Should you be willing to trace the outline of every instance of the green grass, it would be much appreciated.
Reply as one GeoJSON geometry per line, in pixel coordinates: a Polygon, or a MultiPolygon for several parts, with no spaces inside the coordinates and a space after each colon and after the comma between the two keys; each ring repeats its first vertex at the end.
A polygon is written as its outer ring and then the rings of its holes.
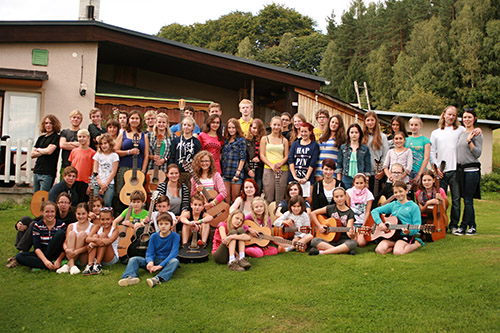
{"type": "MultiPolygon", "coordinates": [[[[26,266],[8,270],[3,263],[0,268],[1,293],[0,316],[3,331],[262,331],[473,331],[497,331],[500,327],[500,234],[498,194],[487,194],[486,200],[478,201],[476,207],[479,235],[474,237],[449,236],[438,242],[428,244],[414,253],[400,257],[375,255],[373,246],[357,250],[357,255],[319,256],[312,257],[301,253],[290,253],[259,259],[250,259],[253,266],[249,272],[233,272],[211,261],[200,264],[183,264],[171,281],[151,290],[144,281],[150,275],[141,270],[139,285],[123,288],[117,285],[125,266],[117,264],[100,276],[71,276],[45,272],[31,273],[26,266]]],[[[13,226],[16,219],[27,212],[27,208],[16,207],[2,212],[0,219],[0,257],[6,259],[16,253],[13,244],[16,235],[13,226]]]]}
{"type": "Polygon", "coordinates": [[[500,170],[500,130],[497,130],[493,131],[493,151],[492,156],[493,154],[492,161],[492,166],[493,170],[500,170]]]}

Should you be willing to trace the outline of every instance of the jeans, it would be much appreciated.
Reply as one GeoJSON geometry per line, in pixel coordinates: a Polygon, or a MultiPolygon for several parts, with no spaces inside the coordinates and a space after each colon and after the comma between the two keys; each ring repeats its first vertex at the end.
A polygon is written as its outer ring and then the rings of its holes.
{"type": "Polygon", "coordinates": [[[440,181],[440,187],[447,191],[448,185],[450,188],[451,196],[452,200],[452,204],[450,216],[450,222],[449,226],[450,230],[454,228],[458,228],[460,217],[460,195],[459,186],[456,177],[456,171],[448,171],[444,173],[444,177],[440,181]]]}
{"type": "MultiPolygon", "coordinates": [[[[52,261],[56,260],[63,251],[63,244],[65,240],[66,233],[65,229],[57,231],[49,242],[47,248],[43,252],[45,256],[48,260],[52,261]]],[[[47,269],[42,260],[37,256],[35,252],[21,252],[16,255],[16,259],[19,264],[30,267],[34,268],[47,269]]]]}
{"type": "Polygon", "coordinates": [[[104,207],[112,207],[112,203],[114,194],[114,184],[109,184],[107,189],[104,193],[103,197],[104,201],[104,207]]]}
{"type": "Polygon", "coordinates": [[[469,227],[470,228],[476,228],[475,213],[473,203],[473,197],[480,180],[480,171],[473,171],[471,172],[464,172],[464,186],[462,195],[464,199],[464,210],[462,218],[461,228],[465,230],[469,227]]]}
{"type": "MultiPolygon", "coordinates": [[[[146,259],[143,257],[136,256],[129,259],[127,266],[124,273],[123,272],[122,278],[133,277],[138,277],[137,273],[138,273],[139,268],[146,268],[147,264],[146,259]]],[[[165,282],[169,280],[179,266],[179,262],[177,258],[172,258],[163,268],[156,276],[160,279],[161,282],[165,282]]],[[[155,257],[154,262],[155,265],[159,265],[164,259],[156,259],[155,257]]]]}
{"type": "Polygon", "coordinates": [[[34,173],[33,176],[33,191],[36,192],[40,190],[49,192],[54,182],[54,177],[50,175],[49,175],[34,173]]]}

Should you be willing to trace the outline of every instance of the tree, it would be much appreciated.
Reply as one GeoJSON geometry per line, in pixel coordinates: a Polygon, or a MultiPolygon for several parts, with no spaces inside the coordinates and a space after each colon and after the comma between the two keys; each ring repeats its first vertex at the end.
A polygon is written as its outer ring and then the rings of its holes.
{"type": "Polygon", "coordinates": [[[393,105],[391,110],[399,112],[415,113],[422,114],[432,114],[439,115],[446,106],[447,104],[446,100],[432,92],[428,91],[421,87],[418,84],[413,87],[412,94],[402,103],[393,105]]]}
{"type": "Polygon", "coordinates": [[[236,55],[237,56],[249,59],[254,59],[255,57],[253,53],[253,45],[250,40],[251,39],[247,36],[239,43],[238,48],[236,55]]]}
{"type": "Polygon", "coordinates": [[[159,37],[176,41],[188,44],[190,41],[190,36],[193,30],[193,26],[184,26],[177,23],[172,24],[168,25],[161,28],[157,35],[159,37]]]}
{"type": "Polygon", "coordinates": [[[366,73],[368,86],[370,87],[371,99],[371,103],[375,109],[389,109],[393,102],[393,92],[394,88],[393,83],[393,73],[390,61],[390,51],[388,45],[382,45],[376,50],[371,51],[369,54],[369,62],[366,67],[366,73]]]}

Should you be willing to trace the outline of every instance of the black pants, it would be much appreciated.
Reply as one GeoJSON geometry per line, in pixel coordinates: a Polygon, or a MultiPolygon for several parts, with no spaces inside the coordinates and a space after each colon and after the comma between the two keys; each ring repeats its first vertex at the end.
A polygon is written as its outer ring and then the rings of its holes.
{"type": "MultiPolygon", "coordinates": [[[[47,248],[43,252],[46,258],[51,261],[56,260],[63,251],[63,244],[65,239],[66,233],[65,229],[57,231],[49,242],[47,248]]],[[[37,256],[35,252],[21,252],[16,255],[16,259],[19,264],[30,267],[34,268],[47,269],[42,260],[37,256]]]]}
{"type": "Polygon", "coordinates": [[[27,226],[27,229],[23,231],[19,231],[17,232],[15,245],[18,250],[24,252],[28,252],[31,248],[33,244],[33,239],[32,235],[33,227],[35,222],[31,218],[27,216],[24,216],[18,221],[24,224],[23,225],[27,226]]]}

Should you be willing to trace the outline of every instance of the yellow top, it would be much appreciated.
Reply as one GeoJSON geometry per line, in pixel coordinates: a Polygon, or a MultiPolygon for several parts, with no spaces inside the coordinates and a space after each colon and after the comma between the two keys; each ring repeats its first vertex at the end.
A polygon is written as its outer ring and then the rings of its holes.
{"type": "Polygon", "coordinates": [[[249,130],[251,123],[253,120],[253,118],[249,118],[251,119],[247,122],[246,122],[241,118],[239,118],[239,122],[242,130],[244,134],[244,136],[245,138],[249,130]]]}
{"type": "MultiPolygon", "coordinates": [[[[272,163],[274,164],[281,161],[284,157],[284,144],[283,142],[279,144],[272,144],[268,142],[267,141],[265,155],[268,160],[272,163]]],[[[288,165],[286,162],[285,164],[281,166],[281,171],[288,171],[288,165]]],[[[268,169],[272,169],[266,164],[264,164],[264,168],[268,169]]]]}
{"type": "Polygon", "coordinates": [[[313,132],[315,136],[316,141],[319,141],[319,139],[324,132],[318,127],[317,127],[313,129],[313,132]]]}

